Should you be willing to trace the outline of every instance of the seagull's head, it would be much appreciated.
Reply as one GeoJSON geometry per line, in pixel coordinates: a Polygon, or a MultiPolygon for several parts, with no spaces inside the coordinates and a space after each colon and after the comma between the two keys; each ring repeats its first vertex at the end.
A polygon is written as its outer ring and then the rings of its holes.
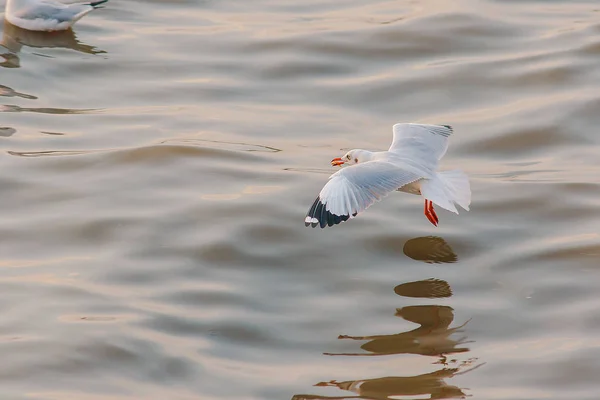
{"type": "Polygon", "coordinates": [[[335,158],[331,162],[332,166],[341,166],[345,164],[351,165],[356,164],[363,162],[370,161],[372,153],[368,151],[359,149],[354,149],[347,152],[344,156],[335,158]]]}

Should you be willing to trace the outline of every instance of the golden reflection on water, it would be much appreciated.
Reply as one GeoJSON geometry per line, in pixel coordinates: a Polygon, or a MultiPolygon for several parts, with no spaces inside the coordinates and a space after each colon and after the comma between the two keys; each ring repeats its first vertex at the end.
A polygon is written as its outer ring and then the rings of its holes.
{"type": "MultiPolygon", "coordinates": [[[[293,395],[293,400],[356,398],[378,400],[388,400],[402,396],[437,399],[463,398],[468,397],[462,388],[448,384],[445,380],[479,367],[479,365],[461,372],[462,367],[471,365],[476,359],[462,360],[452,359],[448,360],[448,356],[469,351],[465,344],[469,343],[463,329],[468,324],[468,320],[457,326],[451,327],[454,320],[454,308],[443,305],[412,305],[397,309],[395,315],[420,326],[415,329],[395,334],[358,336],[340,334],[337,339],[347,339],[357,341],[367,341],[359,347],[365,352],[333,353],[322,353],[329,356],[386,356],[407,354],[437,357],[438,361],[433,364],[441,364],[445,367],[432,372],[408,377],[391,376],[371,379],[343,381],[330,380],[317,383],[315,387],[336,387],[342,390],[354,392],[357,396],[326,396],[306,394],[293,395]],[[449,364],[460,365],[449,369],[449,364]]],[[[428,263],[454,263],[459,259],[449,244],[441,237],[428,236],[411,239],[405,243],[404,252],[408,257],[428,263]]],[[[402,297],[432,299],[452,297],[452,290],[448,282],[440,279],[433,278],[418,281],[401,283],[394,288],[394,292],[402,297]]]]}

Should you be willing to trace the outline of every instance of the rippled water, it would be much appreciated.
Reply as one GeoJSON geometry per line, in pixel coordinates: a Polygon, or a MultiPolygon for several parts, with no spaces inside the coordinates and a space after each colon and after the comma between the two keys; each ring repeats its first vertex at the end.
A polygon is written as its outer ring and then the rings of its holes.
{"type": "Polygon", "coordinates": [[[0,355],[0,397],[8,399],[373,399],[597,399],[600,388],[600,312],[599,158],[600,6],[594,1],[302,1],[113,1],[76,24],[74,32],[43,34],[27,32],[4,24],[0,53],[0,275],[0,355]],[[386,149],[394,122],[450,123],[456,129],[441,167],[463,169],[472,177],[473,209],[458,216],[439,210],[440,228],[432,227],[423,215],[421,199],[398,192],[350,222],[325,230],[304,228],[304,215],[332,169],[328,161],[351,148],[386,149]]]}

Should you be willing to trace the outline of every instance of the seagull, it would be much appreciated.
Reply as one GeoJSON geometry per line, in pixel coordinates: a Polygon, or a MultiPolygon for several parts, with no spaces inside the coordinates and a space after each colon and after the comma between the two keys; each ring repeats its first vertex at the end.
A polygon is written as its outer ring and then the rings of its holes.
{"type": "Polygon", "coordinates": [[[393,141],[388,151],[374,152],[361,149],[350,150],[342,157],[335,158],[330,162],[334,166],[349,165],[330,176],[327,182],[310,208],[305,218],[305,226],[318,227],[333,226],[352,218],[395,190],[424,197],[424,214],[434,226],[438,225],[439,219],[434,209],[434,204],[444,209],[459,214],[456,205],[468,211],[471,200],[470,184],[467,175],[460,170],[437,172],[438,162],[446,152],[449,138],[453,131],[452,127],[447,125],[432,125],[409,123],[398,123],[393,126],[393,141]]]}
{"type": "Polygon", "coordinates": [[[78,20],[108,0],[101,0],[85,3],[64,4],[54,0],[8,0],[6,7],[6,19],[12,24],[23,29],[34,31],[60,31],[69,29],[78,20]]]}

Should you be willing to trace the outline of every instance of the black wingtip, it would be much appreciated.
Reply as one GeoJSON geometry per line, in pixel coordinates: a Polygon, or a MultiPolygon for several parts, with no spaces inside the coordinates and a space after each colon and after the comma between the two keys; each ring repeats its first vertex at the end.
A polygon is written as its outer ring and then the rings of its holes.
{"type": "Polygon", "coordinates": [[[87,4],[95,8],[100,5],[105,3],[109,1],[107,0],[97,0],[99,1],[95,1],[87,4]]]}
{"type": "MultiPolygon", "coordinates": [[[[336,225],[342,222],[346,221],[351,217],[348,215],[338,215],[331,213],[321,201],[320,197],[317,197],[313,203],[307,214],[305,218],[305,227],[312,226],[310,227],[314,228],[318,226],[322,228],[329,227],[336,225]]],[[[356,216],[355,212],[352,217],[356,216]]]]}
{"type": "Polygon", "coordinates": [[[440,125],[442,126],[449,129],[452,133],[453,131],[453,130],[452,126],[448,125],[440,125]]]}

